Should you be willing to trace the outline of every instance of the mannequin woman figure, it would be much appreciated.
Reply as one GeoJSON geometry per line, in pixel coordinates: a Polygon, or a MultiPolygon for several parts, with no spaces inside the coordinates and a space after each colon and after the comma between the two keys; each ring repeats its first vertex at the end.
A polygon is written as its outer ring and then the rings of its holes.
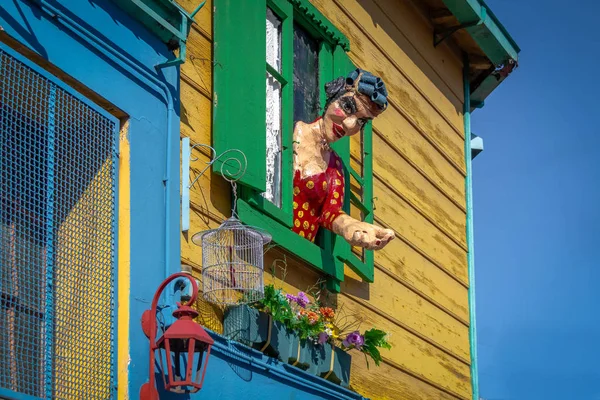
{"type": "Polygon", "coordinates": [[[349,74],[347,78],[340,77],[325,85],[327,100],[323,115],[311,123],[297,122],[294,129],[294,222],[293,231],[313,242],[320,226],[341,236],[352,245],[372,250],[381,249],[391,241],[395,236],[392,230],[357,220],[346,214],[342,209],[344,198],[344,175],[341,159],[329,146],[343,137],[357,135],[368,122],[384,111],[387,106],[387,92],[382,80],[365,71],[356,69],[349,74]]]}

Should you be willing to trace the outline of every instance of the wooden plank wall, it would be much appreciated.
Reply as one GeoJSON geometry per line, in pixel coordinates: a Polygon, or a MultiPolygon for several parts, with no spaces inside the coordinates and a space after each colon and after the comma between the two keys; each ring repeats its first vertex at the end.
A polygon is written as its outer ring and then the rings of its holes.
{"type": "MultiPolygon", "coordinates": [[[[462,114],[462,67],[459,55],[446,45],[434,49],[432,45],[432,29],[427,20],[408,0],[311,0],[315,6],[349,38],[352,50],[350,55],[355,64],[383,77],[390,93],[390,107],[374,122],[374,186],[376,223],[395,230],[398,239],[376,254],[375,281],[371,284],[364,283],[347,268],[343,291],[336,299],[338,306],[362,319],[364,327],[373,325],[391,332],[392,351],[383,351],[384,361],[381,367],[367,368],[364,358],[357,354],[353,359],[351,387],[365,396],[376,399],[470,399],[468,280],[466,256],[463,129],[462,114]]],[[[211,143],[212,59],[212,1],[208,1],[198,15],[191,31],[188,46],[188,59],[181,69],[181,135],[191,138],[192,143],[211,143]]],[[[228,185],[220,178],[205,175],[191,191],[191,233],[215,227],[230,214],[230,194],[228,185]]],[[[318,274],[291,256],[278,250],[270,250],[265,265],[286,257],[288,264],[286,280],[273,279],[288,290],[305,290],[319,278],[318,274]]],[[[188,235],[182,235],[182,262],[190,265],[199,273],[202,253],[188,235]]],[[[219,331],[221,310],[200,303],[204,324],[219,331]]],[[[193,167],[198,170],[208,158],[208,152],[194,151],[199,160],[193,167]]],[[[352,145],[353,164],[359,164],[359,142],[352,145]]],[[[196,7],[196,0],[178,0],[189,11],[196,7]]]]}

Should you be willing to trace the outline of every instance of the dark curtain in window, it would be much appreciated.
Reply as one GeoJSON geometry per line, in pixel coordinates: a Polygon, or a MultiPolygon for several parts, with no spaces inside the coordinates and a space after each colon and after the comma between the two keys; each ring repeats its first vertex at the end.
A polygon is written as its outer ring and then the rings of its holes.
{"type": "Polygon", "coordinates": [[[319,96],[318,55],[318,42],[313,38],[299,25],[295,23],[294,28],[294,75],[293,79],[294,89],[294,121],[312,122],[318,117],[320,108],[319,96]]]}

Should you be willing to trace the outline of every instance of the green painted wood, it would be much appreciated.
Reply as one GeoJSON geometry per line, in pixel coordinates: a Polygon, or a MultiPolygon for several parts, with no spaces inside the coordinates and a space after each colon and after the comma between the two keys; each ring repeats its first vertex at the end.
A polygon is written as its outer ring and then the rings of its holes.
{"type": "Polygon", "coordinates": [[[238,214],[241,220],[246,224],[261,228],[271,233],[273,237],[273,241],[283,248],[292,252],[303,260],[324,273],[331,276],[339,281],[343,281],[343,269],[336,268],[333,258],[333,254],[326,248],[322,248],[311,242],[300,237],[294,232],[266,215],[240,198],[237,203],[238,214]]]}
{"type": "MultiPolygon", "coordinates": [[[[364,221],[372,224],[374,221],[373,198],[373,155],[372,122],[369,122],[365,127],[363,133],[363,175],[364,179],[363,190],[363,203],[368,212],[365,212],[364,221]]],[[[374,251],[365,249],[363,257],[366,272],[368,275],[365,279],[370,282],[372,282],[374,278],[374,251]]]]}
{"type": "Polygon", "coordinates": [[[282,84],[282,86],[287,85],[288,81],[273,67],[267,62],[266,64],[266,68],[267,72],[273,76],[278,82],[282,84]]]}
{"type": "MultiPolygon", "coordinates": [[[[281,73],[277,73],[273,67],[269,65],[263,60],[267,72],[271,73],[282,85],[282,166],[281,176],[282,192],[282,206],[278,207],[260,195],[261,191],[251,188],[242,188],[241,195],[243,199],[290,229],[293,222],[293,212],[292,208],[293,194],[293,110],[293,6],[286,0],[268,0],[266,4],[282,21],[281,32],[282,47],[281,52],[281,73]]],[[[263,85],[262,100],[266,105],[265,85],[263,77],[263,85]]],[[[265,127],[263,126],[263,138],[265,135],[265,127]]],[[[265,164],[264,157],[261,163],[265,164]]]]}
{"type": "MultiPolygon", "coordinates": [[[[342,237],[335,235],[335,242],[333,250],[337,259],[345,263],[364,280],[368,282],[373,282],[374,276],[374,262],[372,251],[363,250],[363,255],[362,259],[352,252],[352,248],[342,237]]],[[[363,152],[367,153],[364,149],[368,150],[368,156],[366,160],[363,153],[363,163],[367,163],[363,167],[363,174],[357,179],[362,186],[363,192],[363,198],[360,202],[359,208],[365,208],[369,213],[363,212],[365,222],[373,223],[372,210],[372,152],[371,125],[370,123],[365,126],[363,133],[363,152]]],[[[351,193],[350,177],[353,171],[357,175],[359,174],[350,167],[350,141],[347,136],[335,143],[332,147],[341,158],[344,165],[345,181],[345,192],[344,211],[350,215],[350,207],[352,198],[351,193]]],[[[334,77],[345,76],[351,71],[356,68],[342,48],[338,47],[334,51],[333,63],[334,77]]]]}
{"type": "MultiPolygon", "coordinates": [[[[265,22],[266,18],[266,0],[257,0],[240,2],[229,0],[214,0],[214,54],[213,137],[213,145],[218,155],[230,149],[238,149],[245,153],[248,165],[246,172],[239,182],[263,193],[266,189],[266,137],[265,133],[266,117],[265,82],[266,38],[265,22]]],[[[218,160],[213,166],[213,172],[220,173],[223,162],[218,160]]],[[[229,153],[234,157],[244,162],[241,156],[234,153],[229,153]]]]}
{"type": "Polygon", "coordinates": [[[339,46],[346,51],[350,51],[350,47],[349,40],[326,18],[311,4],[309,0],[288,0],[294,5],[295,13],[295,18],[299,20],[303,20],[306,24],[310,25],[309,29],[312,31],[313,35],[329,42],[334,47],[339,46]]]}
{"type": "MultiPolygon", "coordinates": [[[[293,175],[293,23],[299,23],[320,41],[319,62],[320,87],[335,77],[345,75],[354,68],[344,50],[349,50],[349,42],[335,27],[306,0],[263,0],[235,3],[230,0],[214,0],[214,37],[215,55],[213,119],[213,144],[218,153],[234,147],[244,151],[248,160],[248,172],[241,182],[238,214],[244,223],[257,226],[267,230],[273,235],[274,241],[328,276],[327,287],[337,293],[344,278],[344,261],[352,266],[360,276],[369,281],[373,280],[372,261],[370,267],[352,253],[350,246],[344,239],[326,230],[322,230],[319,246],[298,236],[290,230],[292,225],[293,175]],[[271,73],[282,85],[282,148],[282,208],[277,207],[259,195],[266,189],[266,146],[265,123],[266,106],[265,91],[265,72],[271,73]],[[282,69],[279,73],[266,63],[265,24],[267,5],[282,21],[282,69]]],[[[369,182],[371,178],[360,175],[350,167],[350,147],[349,138],[344,138],[333,146],[343,160],[346,172],[346,193],[350,193],[350,173],[354,173],[361,186],[369,182]]],[[[362,199],[355,199],[367,217],[371,206],[362,199]]],[[[348,195],[344,205],[345,211],[349,213],[351,199],[348,195]]],[[[325,93],[321,91],[321,104],[325,104],[325,93]]],[[[221,165],[215,163],[217,173],[221,165]]]]}
{"type": "MultiPolygon", "coordinates": [[[[326,83],[334,79],[334,69],[333,50],[334,46],[327,42],[322,42],[319,54],[319,85],[323,90],[326,83]]],[[[332,262],[338,276],[342,277],[330,276],[327,281],[327,288],[335,293],[341,291],[341,281],[343,281],[344,271],[344,264],[338,257],[332,257],[332,262]]],[[[321,248],[333,255],[335,251],[336,237],[332,232],[322,229],[318,240],[321,248]]],[[[326,96],[325,91],[321,90],[320,96],[321,114],[324,112],[324,106],[326,102],[326,96]]]]}

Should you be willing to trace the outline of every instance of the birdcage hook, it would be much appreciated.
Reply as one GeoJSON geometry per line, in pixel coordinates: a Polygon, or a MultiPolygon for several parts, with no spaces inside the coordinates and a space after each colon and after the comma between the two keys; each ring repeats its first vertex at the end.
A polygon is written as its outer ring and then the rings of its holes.
{"type": "Polygon", "coordinates": [[[182,138],[182,195],[181,199],[182,215],[182,231],[187,232],[190,226],[190,190],[213,164],[218,161],[221,161],[220,171],[223,178],[229,182],[232,187],[234,198],[232,214],[235,215],[235,207],[237,195],[237,187],[236,182],[240,180],[245,174],[247,169],[247,158],[243,151],[236,149],[229,149],[218,155],[214,148],[205,144],[196,144],[190,146],[190,138],[182,138]],[[209,160],[205,162],[205,166],[196,174],[190,182],[191,169],[189,163],[198,161],[200,158],[192,156],[192,150],[195,149],[207,149],[209,152],[209,160]]]}

